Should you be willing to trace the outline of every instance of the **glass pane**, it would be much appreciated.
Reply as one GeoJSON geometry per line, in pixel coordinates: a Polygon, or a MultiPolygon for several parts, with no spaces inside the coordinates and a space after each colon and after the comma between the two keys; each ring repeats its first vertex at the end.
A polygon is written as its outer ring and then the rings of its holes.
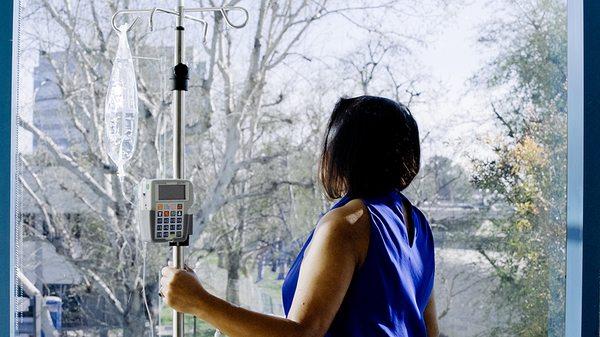
{"type": "MultiPolygon", "coordinates": [[[[562,0],[492,2],[428,1],[291,1],[283,2],[240,1],[250,12],[250,22],[244,29],[225,29],[221,16],[197,14],[210,22],[206,42],[202,44],[202,25],[186,20],[186,61],[190,67],[190,86],[187,95],[185,170],[194,187],[194,233],[185,259],[209,291],[245,308],[282,316],[281,284],[291,264],[321,214],[330,207],[316,176],[324,126],[339,96],[382,95],[408,104],[419,124],[422,140],[421,172],[405,193],[430,219],[436,242],[436,297],[441,336],[563,336],[566,188],[566,3],[562,0]]],[[[105,99],[119,40],[109,21],[116,7],[104,0],[76,1],[32,0],[21,2],[19,26],[19,187],[18,267],[21,271],[18,306],[20,335],[36,336],[36,325],[49,337],[55,329],[65,336],[150,336],[151,326],[156,334],[171,335],[171,312],[158,295],[160,269],[171,257],[168,244],[143,244],[136,222],[137,186],[141,179],[172,177],[172,98],[169,90],[174,43],[173,18],[158,12],[152,33],[144,15],[128,34],[138,91],[138,143],[121,179],[106,147],[105,99]]],[[[220,334],[204,322],[186,316],[186,336],[211,336],[220,334]]],[[[129,8],[172,7],[173,1],[130,1],[129,8]]],[[[243,19],[232,12],[232,21],[243,19]]]]}
{"type": "Polygon", "coordinates": [[[504,336],[564,336],[566,192],[566,60],[567,56],[566,3],[562,1],[516,1],[486,4],[479,2],[466,6],[451,20],[452,24],[430,48],[431,54],[426,57],[449,84],[440,98],[441,104],[436,108],[458,113],[452,122],[423,116],[422,120],[430,120],[447,137],[430,134],[430,159],[424,163],[421,185],[414,186],[413,194],[424,199],[423,207],[437,230],[438,262],[438,307],[443,333],[449,336],[499,335],[504,336]],[[427,188],[424,193],[419,186],[427,188]]]}

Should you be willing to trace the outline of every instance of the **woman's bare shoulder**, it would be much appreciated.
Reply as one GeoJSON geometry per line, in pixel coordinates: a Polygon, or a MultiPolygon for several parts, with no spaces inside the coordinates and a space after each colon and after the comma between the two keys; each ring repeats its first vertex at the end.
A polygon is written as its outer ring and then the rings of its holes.
{"type": "Polygon", "coordinates": [[[324,215],[318,223],[331,223],[335,225],[333,226],[339,225],[348,227],[349,224],[351,228],[354,225],[359,225],[367,219],[368,211],[362,200],[358,199],[353,199],[344,205],[331,210],[324,215]]]}
{"type": "Polygon", "coordinates": [[[370,229],[370,220],[369,213],[363,202],[359,199],[353,199],[344,205],[335,209],[331,210],[323,216],[319,222],[315,231],[315,236],[328,236],[335,240],[344,241],[350,243],[355,248],[359,261],[363,260],[368,246],[370,229]]]}

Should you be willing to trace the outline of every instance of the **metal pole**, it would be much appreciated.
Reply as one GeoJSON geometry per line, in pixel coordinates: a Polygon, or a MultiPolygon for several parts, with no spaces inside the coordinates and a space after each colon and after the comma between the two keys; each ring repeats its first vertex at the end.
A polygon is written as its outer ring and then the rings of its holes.
{"type": "MultiPolygon", "coordinates": [[[[174,55],[173,82],[173,155],[173,179],[185,179],[184,164],[185,130],[185,92],[188,88],[189,68],[184,63],[185,48],[184,39],[184,19],[202,23],[204,27],[204,38],[206,38],[207,21],[185,14],[184,0],[178,0],[178,6],[176,11],[156,7],[144,9],[126,9],[115,12],[112,17],[111,24],[114,30],[121,31],[116,24],[117,16],[121,14],[148,14],[150,19],[150,27],[152,31],[154,14],[158,12],[176,16],[176,29],[174,55]]],[[[188,8],[187,12],[203,12],[207,11],[220,12],[228,26],[235,28],[240,28],[246,25],[249,17],[248,12],[245,8],[233,6],[226,6],[222,7],[188,8]],[[230,21],[227,12],[234,10],[242,11],[245,16],[243,23],[236,25],[230,21]]],[[[184,269],[184,249],[189,243],[189,239],[184,242],[171,242],[173,266],[178,269],[184,269]]],[[[184,315],[173,310],[173,337],[184,337],[184,315]]],[[[126,29],[130,30],[140,18],[136,18],[126,29]]]]}
{"type": "MultiPolygon", "coordinates": [[[[184,147],[185,131],[184,127],[185,105],[185,90],[173,90],[173,179],[183,179],[185,174],[184,171],[184,147]]],[[[179,0],[178,13],[176,20],[176,39],[174,51],[174,66],[182,64],[185,52],[183,18],[184,20],[184,0],[179,0]]],[[[173,310],[173,337],[184,337],[184,314],[173,310]]],[[[178,269],[183,269],[184,259],[184,247],[179,245],[174,245],[172,248],[174,267],[178,269]]]]}

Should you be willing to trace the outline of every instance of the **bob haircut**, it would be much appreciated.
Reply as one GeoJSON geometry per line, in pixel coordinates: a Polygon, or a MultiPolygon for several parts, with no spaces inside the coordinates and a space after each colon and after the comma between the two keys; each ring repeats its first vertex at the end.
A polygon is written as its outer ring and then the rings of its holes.
{"type": "Polygon", "coordinates": [[[406,188],[418,173],[420,166],[420,141],[417,123],[407,107],[390,99],[372,96],[360,96],[353,98],[341,98],[335,105],[328,124],[323,144],[319,170],[319,176],[327,196],[333,200],[347,194],[357,198],[377,197],[395,189],[400,191],[406,188]]]}

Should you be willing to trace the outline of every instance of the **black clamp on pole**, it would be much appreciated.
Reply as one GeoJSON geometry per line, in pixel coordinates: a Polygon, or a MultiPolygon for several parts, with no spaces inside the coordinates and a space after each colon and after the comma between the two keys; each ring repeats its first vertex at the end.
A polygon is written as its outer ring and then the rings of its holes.
{"type": "Polygon", "coordinates": [[[188,236],[185,241],[179,242],[175,242],[171,241],[169,242],[169,246],[174,247],[176,246],[185,247],[189,246],[189,236],[188,236]]]}
{"type": "Polygon", "coordinates": [[[172,82],[172,90],[183,91],[187,91],[188,89],[189,74],[189,70],[188,66],[182,63],[180,63],[174,66],[173,71],[171,78],[172,82]]]}

